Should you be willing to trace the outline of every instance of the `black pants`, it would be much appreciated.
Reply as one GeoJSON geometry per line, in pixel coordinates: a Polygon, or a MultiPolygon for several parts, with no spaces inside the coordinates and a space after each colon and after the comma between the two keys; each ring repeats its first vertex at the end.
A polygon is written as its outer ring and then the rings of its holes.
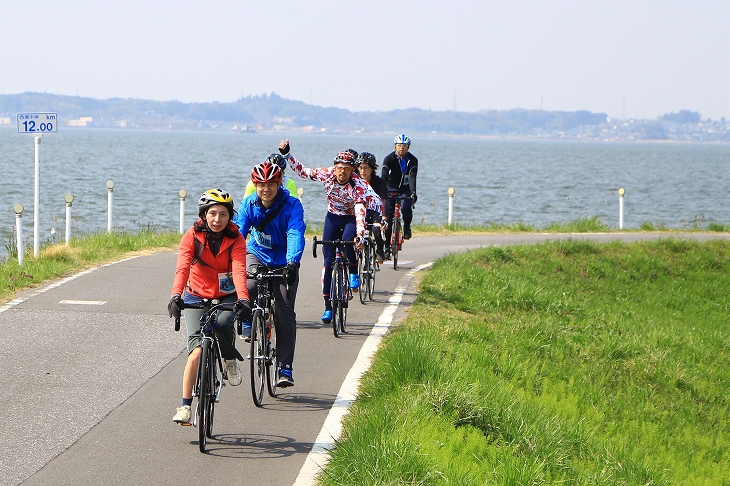
{"type": "MultiPolygon", "coordinates": [[[[395,200],[389,197],[386,202],[386,215],[388,223],[388,226],[385,231],[385,241],[386,245],[390,246],[391,236],[394,225],[393,218],[394,220],[395,200]]],[[[401,216],[403,220],[404,228],[410,228],[413,216],[412,207],[412,199],[401,199],[401,216]]],[[[409,190],[403,190],[397,191],[404,195],[410,195],[409,190]]],[[[389,192],[396,192],[389,190],[389,192]]]]}
{"type": "MultiPolygon", "coordinates": [[[[292,367],[296,342],[296,322],[295,303],[299,279],[298,275],[293,283],[289,285],[289,297],[287,298],[286,284],[282,281],[279,285],[275,285],[274,289],[275,299],[277,353],[277,358],[280,366],[288,365],[292,367]]],[[[256,302],[258,291],[258,282],[253,279],[248,279],[247,284],[250,299],[252,303],[256,302]]],[[[263,266],[259,259],[252,253],[247,253],[247,269],[252,270],[252,266],[263,266]]]]}

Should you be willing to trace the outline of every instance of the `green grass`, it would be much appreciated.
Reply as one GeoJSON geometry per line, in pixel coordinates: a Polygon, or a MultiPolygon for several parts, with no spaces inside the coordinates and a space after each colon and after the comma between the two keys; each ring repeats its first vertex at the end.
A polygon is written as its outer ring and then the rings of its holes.
{"type": "Polygon", "coordinates": [[[441,258],[422,278],[417,299],[404,322],[387,335],[369,371],[364,375],[357,399],[346,417],[342,436],[320,478],[321,484],[418,485],[654,484],[730,485],[730,242],[722,240],[700,243],[675,238],[653,242],[597,244],[577,241],[487,248],[441,258]]]}
{"type": "Polygon", "coordinates": [[[17,291],[34,287],[48,280],[64,276],[135,253],[174,248],[178,246],[181,235],[174,232],[159,232],[153,228],[145,228],[135,233],[127,232],[118,232],[90,234],[70,241],[68,247],[64,244],[42,245],[37,258],[33,256],[33,249],[26,250],[24,254],[24,265],[19,267],[17,257],[17,249],[13,246],[9,247],[10,258],[0,264],[0,301],[11,299],[17,291]]]}

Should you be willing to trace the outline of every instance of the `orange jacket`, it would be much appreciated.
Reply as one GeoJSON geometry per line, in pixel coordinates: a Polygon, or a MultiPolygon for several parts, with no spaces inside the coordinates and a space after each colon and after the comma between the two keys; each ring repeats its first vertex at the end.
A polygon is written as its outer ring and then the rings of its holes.
{"type": "Polygon", "coordinates": [[[231,271],[238,299],[249,299],[246,281],[246,243],[235,224],[228,222],[228,229],[234,229],[237,235],[235,239],[224,236],[218,254],[214,257],[207,243],[206,233],[202,231],[196,232],[192,226],[182,237],[179,246],[179,253],[172,290],[172,294],[183,294],[183,289],[202,298],[213,299],[220,298],[227,295],[219,290],[219,274],[231,271]],[[203,249],[200,261],[193,262],[195,255],[195,239],[197,239],[203,249]]]}

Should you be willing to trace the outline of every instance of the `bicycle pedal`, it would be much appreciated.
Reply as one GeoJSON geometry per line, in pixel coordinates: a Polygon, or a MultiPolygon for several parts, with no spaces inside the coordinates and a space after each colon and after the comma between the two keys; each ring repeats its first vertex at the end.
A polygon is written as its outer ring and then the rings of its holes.
{"type": "Polygon", "coordinates": [[[180,425],[184,427],[188,427],[192,426],[192,423],[188,422],[189,423],[180,423],[180,425]]]}

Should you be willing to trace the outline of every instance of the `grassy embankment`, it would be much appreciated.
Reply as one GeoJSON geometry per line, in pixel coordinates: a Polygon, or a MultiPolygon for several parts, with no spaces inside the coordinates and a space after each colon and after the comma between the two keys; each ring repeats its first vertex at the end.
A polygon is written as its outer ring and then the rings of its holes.
{"type": "Polygon", "coordinates": [[[419,282],[419,295],[405,321],[388,334],[361,384],[358,397],[345,420],[342,437],[320,479],[326,485],[444,484],[473,485],[599,484],[654,485],[661,484],[730,485],[730,241],[718,240],[704,243],[670,238],[652,242],[599,244],[579,241],[487,248],[438,260],[419,282]]]}

